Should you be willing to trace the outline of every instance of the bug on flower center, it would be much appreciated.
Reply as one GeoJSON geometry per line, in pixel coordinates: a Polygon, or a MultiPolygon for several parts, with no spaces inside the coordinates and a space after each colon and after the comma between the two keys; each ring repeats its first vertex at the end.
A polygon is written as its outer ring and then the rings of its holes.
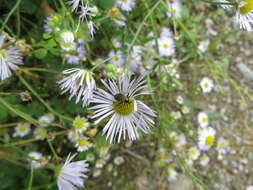
{"type": "Polygon", "coordinates": [[[253,10],[253,1],[251,0],[242,0],[241,3],[244,3],[242,4],[244,5],[239,8],[240,9],[240,13],[242,14],[246,14],[253,10]]]}
{"type": "Polygon", "coordinates": [[[119,93],[114,95],[115,103],[114,101],[114,106],[116,113],[118,113],[120,115],[128,115],[134,112],[135,112],[136,108],[136,104],[134,99],[124,95],[125,94],[119,93]]]}

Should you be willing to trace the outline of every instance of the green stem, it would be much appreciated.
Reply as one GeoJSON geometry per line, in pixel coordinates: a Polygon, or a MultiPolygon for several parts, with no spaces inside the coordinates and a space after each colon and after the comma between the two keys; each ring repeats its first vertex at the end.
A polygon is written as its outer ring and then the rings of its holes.
{"type": "Polygon", "coordinates": [[[39,71],[44,72],[54,73],[58,74],[59,72],[55,70],[48,69],[44,68],[39,68],[31,67],[33,68],[26,67],[28,68],[19,68],[19,70],[24,71],[37,71],[41,72],[39,71]]]}
{"type": "Polygon", "coordinates": [[[163,0],[159,0],[149,11],[148,13],[144,18],[142,22],[138,28],[136,33],[134,37],[127,50],[127,62],[129,59],[129,54],[132,48],[135,43],[135,42],[141,31],[146,21],[152,13],[158,6],[162,1],[163,0]]]}
{"type": "Polygon", "coordinates": [[[107,62],[108,61],[112,59],[110,56],[109,58],[108,58],[101,62],[97,64],[92,68],[91,67],[91,72],[92,72],[100,65],[107,62]]]}
{"type": "Polygon", "coordinates": [[[51,141],[47,140],[49,141],[47,141],[51,151],[53,154],[55,159],[57,160],[61,160],[61,159],[57,154],[53,146],[51,141]]]}
{"type": "Polygon", "coordinates": [[[0,34],[6,26],[7,23],[9,19],[14,12],[18,7],[21,2],[21,0],[17,0],[16,4],[14,6],[8,14],[4,21],[0,30],[0,34]]]}
{"type": "Polygon", "coordinates": [[[37,121],[27,114],[21,111],[16,108],[15,108],[2,98],[0,96],[0,104],[1,102],[4,106],[17,115],[23,118],[33,124],[37,126],[41,126],[40,125],[37,121]]]}
{"type": "Polygon", "coordinates": [[[27,82],[20,74],[17,74],[18,77],[23,84],[27,87],[30,92],[31,90],[31,92],[48,110],[58,116],[59,118],[64,119],[68,121],[73,121],[73,119],[67,116],[61,114],[57,112],[48,104],[42,99],[39,95],[27,82]]]}
{"type": "Polygon", "coordinates": [[[229,5],[238,6],[238,3],[236,2],[216,2],[208,0],[200,0],[200,1],[211,4],[218,5],[229,5]]]}
{"type": "Polygon", "coordinates": [[[33,177],[34,171],[33,173],[34,170],[31,164],[31,170],[29,182],[28,187],[27,189],[30,190],[32,190],[32,187],[33,177]]]}

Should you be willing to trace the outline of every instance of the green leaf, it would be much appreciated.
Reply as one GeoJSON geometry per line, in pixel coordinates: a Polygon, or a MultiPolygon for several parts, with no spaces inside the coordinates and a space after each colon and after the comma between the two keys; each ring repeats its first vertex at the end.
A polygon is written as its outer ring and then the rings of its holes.
{"type": "Polygon", "coordinates": [[[103,9],[108,10],[114,7],[115,5],[116,0],[97,0],[98,6],[102,8],[103,9]]]}
{"type": "Polygon", "coordinates": [[[48,39],[52,37],[50,34],[44,33],[43,36],[44,39],[48,39]]]}
{"type": "Polygon", "coordinates": [[[47,54],[47,50],[45,49],[38,49],[40,50],[36,50],[35,53],[35,57],[39,59],[43,59],[47,54]]]}

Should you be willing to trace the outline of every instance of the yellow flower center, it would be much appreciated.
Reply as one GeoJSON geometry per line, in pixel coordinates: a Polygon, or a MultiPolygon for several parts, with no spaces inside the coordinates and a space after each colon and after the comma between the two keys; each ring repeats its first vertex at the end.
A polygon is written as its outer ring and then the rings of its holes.
{"type": "Polygon", "coordinates": [[[173,67],[171,65],[167,65],[166,67],[168,72],[172,71],[173,67]]]}
{"type": "Polygon", "coordinates": [[[119,115],[123,115],[125,116],[130,114],[134,112],[135,110],[135,104],[136,104],[134,99],[133,98],[129,98],[129,101],[128,102],[124,101],[116,101],[114,102],[114,106],[115,112],[119,114],[119,115]]]}
{"type": "Polygon", "coordinates": [[[192,149],[190,154],[192,155],[190,156],[193,156],[197,154],[197,150],[196,149],[192,149]]]}
{"type": "Polygon", "coordinates": [[[220,150],[224,148],[224,144],[223,143],[219,143],[221,144],[218,144],[218,149],[220,150]]]}
{"type": "Polygon", "coordinates": [[[59,23],[59,16],[53,16],[52,20],[55,24],[59,23]]]}
{"type": "Polygon", "coordinates": [[[109,17],[113,18],[120,19],[121,15],[121,14],[118,8],[115,7],[111,9],[111,11],[110,9],[108,13],[109,17]]]}
{"type": "Polygon", "coordinates": [[[167,44],[163,44],[163,47],[166,49],[170,48],[169,47],[169,45],[167,44]]]}
{"type": "Polygon", "coordinates": [[[129,0],[121,0],[125,3],[128,3],[129,0]]]}
{"type": "Polygon", "coordinates": [[[43,137],[45,136],[45,131],[43,129],[39,129],[37,135],[43,137]]]}
{"type": "Polygon", "coordinates": [[[88,145],[88,141],[85,139],[81,139],[79,142],[79,146],[82,147],[83,147],[88,145]]]}
{"type": "Polygon", "coordinates": [[[251,0],[241,0],[241,2],[243,2],[244,4],[244,2],[248,4],[243,5],[245,6],[240,7],[240,13],[242,14],[246,14],[250,12],[251,10],[252,12],[253,6],[253,1],[251,0]]]}
{"type": "Polygon", "coordinates": [[[215,137],[213,136],[207,136],[206,141],[206,145],[211,146],[213,145],[215,141],[215,137]]]}
{"type": "Polygon", "coordinates": [[[209,84],[208,83],[204,83],[204,87],[207,88],[209,87],[209,84]]]}
{"type": "Polygon", "coordinates": [[[77,130],[82,130],[80,129],[84,128],[85,124],[85,121],[81,119],[78,119],[74,121],[74,125],[77,130]]]}
{"type": "Polygon", "coordinates": [[[207,123],[207,117],[202,117],[202,123],[207,123]]]}
{"type": "Polygon", "coordinates": [[[78,136],[78,134],[77,133],[73,133],[71,136],[72,139],[76,139],[78,136]]]}
{"type": "Polygon", "coordinates": [[[114,56],[114,60],[117,61],[119,61],[119,56],[115,55],[117,56],[114,56]]]}
{"type": "Polygon", "coordinates": [[[23,125],[19,127],[20,132],[25,132],[27,130],[27,126],[23,125]]]}

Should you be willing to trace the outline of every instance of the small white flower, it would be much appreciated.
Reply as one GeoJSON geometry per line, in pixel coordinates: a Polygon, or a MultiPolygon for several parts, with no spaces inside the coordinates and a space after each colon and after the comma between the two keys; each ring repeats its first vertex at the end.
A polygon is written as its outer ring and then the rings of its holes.
{"type": "Polygon", "coordinates": [[[199,157],[200,156],[200,152],[198,148],[196,147],[191,147],[189,150],[189,159],[192,160],[197,160],[199,157]]]}
{"type": "Polygon", "coordinates": [[[204,94],[205,93],[210,93],[212,90],[214,86],[213,80],[209,79],[211,78],[205,77],[200,81],[200,86],[204,94]]]}
{"type": "Polygon", "coordinates": [[[69,31],[64,31],[60,33],[60,38],[61,42],[60,43],[61,47],[64,51],[68,51],[73,50],[75,46],[74,39],[75,39],[74,36],[73,32],[69,31]]]}
{"type": "Polygon", "coordinates": [[[76,142],[79,138],[79,135],[77,131],[76,130],[73,130],[69,131],[67,135],[69,140],[72,142],[76,142]]]}
{"type": "Polygon", "coordinates": [[[29,133],[31,129],[30,126],[30,124],[28,123],[18,123],[18,124],[15,128],[15,133],[13,135],[14,137],[18,136],[23,137],[29,133]]]}
{"type": "Polygon", "coordinates": [[[162,37],[158,38],[158,46],[160,55],[163,56],[169,57],[173,55],[175,53],[175,49],[174,40],[172,38],[168,37],[162,37]]]}
{"type": "Polygon", "coordinates": [[[190,113],[190,108],[189,107],[184,105],[183,107],[182,105],[182,109],[181,109],[183,114],[187,114],[190,113]]]}
{"type": "Polygon", "coordinates": [[[117,0],[117,3],[120,8],[125,11],[129,12],[134,8],[135,4],[135,0],[117,0]]]}
{"type": "Polygon", "coordinates": [[[220,155],[223,154],[223,155],[226,154],[227,154],[227,153],[230,149],[230,141],[225,139],[222,137],[218,139],[217,145],[216,149],[220,155]]]}
{"type": "Polygon", "coordinates": [[[253,190],[253,184],[251,187],[251,185],[247,187],[246,186],[246,190],[253,190]]]}
{"type": "Polygon", "coordinates": [[[73,122],[73,125],[76,131],[80,133],[84,132],[85,131],[86,131],[89,126],[89,124],[85,118],[83,117],[78,116],[78,118],[77,116],[73,122]]]}
{"type": "Polygon", "coordinates": [[[104,164],[105,164],[105,160],[101,159],[100,159],[96,161],[95,167],[98,168],[103,168],[104,164]]]}
{"type": "Polygon", "coordinates": [[[215,141],[215,137],[216,131],[211,127],[205,127],[207,128],[203,128],[203,129],[198,131],[198,145],[201,151],[202,150],[208,150],[214,145],[215,141]]]}
{"type": "Polygon", "coordinates": [[[173,119],[178,120],[182,117],[181,112],[177,111],[172,111],[170,114],[170,115],[173,119]]]}
{"type": "Polygon", "coordinates": [[[171,31],[172,30],[166,27],[165,27],[163,28],[162,29],[160,36],[162,37],[173,38],[173,32],[171,31]]]}
{"type": "Polygon", "coordinates": [[[62,93],[63,94],[69,91],[70,95],[69,99],[70,99],[75,96],[76,98],[76,103],[78,103],[82,98],[83,103],[83,107],[84,105],[88,106],[93,95],[93,92],[96,87],[95,81],[92,76],[94,74],[89,71],[84,69],[72,68],[73,69],[68,69],[63,71],[63,75],[69,75],[57,82],[60,84],[60,88],[63,90],[62,93]]]}
{"type": "Polygon", "coordinates": [[[168,170],[168,179],[167,177],[168,181],[172,182],[170,181],[176,181],[177,179],[178,174],[176,170],[171,168],[168,170]]]}
{"type": "Polygon", "coordinates": [[[138,129],[146,133],[148,132],[150,128],[154,126],[154,122],[150,117],[156,117],[155,113],[146,105],[140,101],[135,99],[137,96],[141,95],[150,94],[147,91],[147,86],[143,76],[138,77],[138,78],[131,80],[128,76],[124,75],[119,78],[118,86],[114,80],[109,80],[108,84],[104,81],[102,81],[104,85],[107,89],[109,93],[101,89],[96,90],[92,103],[98,104],[89,109],[95,110],[93,118],[99,118],[95,121],[95,125],[106,118],[111,117],[106,125],[103,130],[104,135],[107,132],[106,139],[110,138],[110,142],[115,141],[117,137],[120,143],[121,138],[126,139],[127,136],[132,142],[138,138],[138,129]]]}
{"type": "Polygon", "coordinates": [[[30,159],[31,165],[32,167],[36,169],[41,167],[42,166],[41,161],[42,157],[43,157],[41,153],[35,152],[30,152],[28,155],[30,159]]]}
{"type": "Polygon", "coordinates": [[[111,63],[117,66],[117,67],[121,67],[125,62],[125,57],[124,59],[125,55],[122,53],[124,52],[118,51],[117,52],[111,51],[108,56],[111,58],[111,63]]]}
{"type": "Polygon", "coordinates": [[[84,179],[88,177],[84,174],[89,170],[87,169],[88,165],[86,160],[71,162],[75,156],[77,154],[75,154],[71,156],[69,154],[64,164],[60,170],[59,174],[57,178],[57,182],[58,188],[60,190],[75,190],[80,187],[84,187],[84,179]]]}
{"type": "Polygon", "coordinates": [[[182,96],[177,96],[176,101],[178,104],[183,104],[184,102],[184,100],[182,96]]]}
{"type": "Polygon", "coordinates": [[[51,113],[49,113],[45,115],[39,117],[38,121],[42,127],[46,127],[55,120],[55,116],[51,113]]]}
{"type": "Polygon", "coordinates": [[[86,155],[86,159],[91,162],[93,162],[95,159],[95,155],[93,153],[89,153],[86,155]]]}
{"type": "Polygon", "coordinates": [[[208,39],[203,41],[202,41],[199,43],[198,50],[202,53],[206,52],[207,48],[208,49],[210,42],[210,40],[208,39]]]}
{"type": "Polygon", "coordinates": [[[38,139],[42,140],[46,138],[47,132],[44,128],[38,127],[34,130],[34,136],[37,140],[38,139]]]}
{"type": "Polygon", "coordinates": [[[122,47],[122,43],[118,40],[114,38],[113,40],[112,38],[112,43],[115,48],[121,48],[122,47]]]}
{"type": "Polygon", "coordinates": [[[44,32],[50,34],[55,31],[56,32],[58,32],[60,30],[58,26],[60,22],[60,16],[58,15],[55,15],[47,17],[46,18],[44,21],[44,26],[43,24],[44,32]]]}
{"type": "Polygon", "coordinates": [[[180,0],[176,0],[173,2],[168,2],[168,7],[169,11],[167,12],[167,16],[170,18],[173,16],[177,18],[180,18],[181,16],[181,10],[182,12],[181,8],[182,10],[181,6],[181,2],[180,0]]]}
{"type": "Polygon", "coordinates": [[[83,137],[79,139],[76,144],[77,150],[78,152],[82,152],[88,150],[92,145],[88,140],[88,138],[84,137],[83,137]]]}
{"type": "Polygon", "coordinates": [[[94,169],[93,173],[93,177],[98,177],[102,174],[102,170],[97,168],[95,169],[94,169]]]}
{"type": "Polygon", "coordinates": [[[207,127],[209,123],[208,116],[205,112],[200,112],[200,114],[199,112],[197,117],[198,119],[198,123],[200,127],[207,127]]]}
{"type": "Polygon", "coordinates": [[[17,66],[23,64],[21,53],[19,49],[15,46],[9,45],[6,47],[3,46],[6,44],[4,44],[6,37],[6,35],[0,33],[0,81],[5,79],[11,76],[13,71],[17,70],[19,67],[17,66]]]}
{"type": "Polygon", "coordinates": [[[171,140],[174,141],[176,147],[179,148],[180,148],[186,144],[186,139],[184,134],[182,134],[178,135],[175,131],[172,131],[169,136],[170,136],[171,140]]]}
{"type": "Polygon", "coordinates": [[[124,163],[124,158],[122,156],[118,156],[114,158],[114,164],[117,165],[122,165],[120,164],[124,163]]]}
{"type": "Polygon", "coordinates": [[[240,28],[245,29],[248,31],[253,31],[253,26],[252,28],[253,20],[253,1],[249,0],[237,0],[239,1],[239,5],[236,14],[236,19],[240,26],[240,28]]]}
{"type": "Polygon", "coordinates": [[[210,160],[210,158],[205,154],[203,154],[200,158],[200,165],[205,166],[207,166],[210,160]]]}
{"type": "Polygon", "coordinates": [[[77,43],[75,44],[75,48],[74,50],[63,54],[64,59],[66,56],[67,63],[69,64],[73,64],[75,65],[80,63],[81,61],[85,60],[86,52],[84,46],[84,40],[80,39],[79,39],[77,43]]]}

